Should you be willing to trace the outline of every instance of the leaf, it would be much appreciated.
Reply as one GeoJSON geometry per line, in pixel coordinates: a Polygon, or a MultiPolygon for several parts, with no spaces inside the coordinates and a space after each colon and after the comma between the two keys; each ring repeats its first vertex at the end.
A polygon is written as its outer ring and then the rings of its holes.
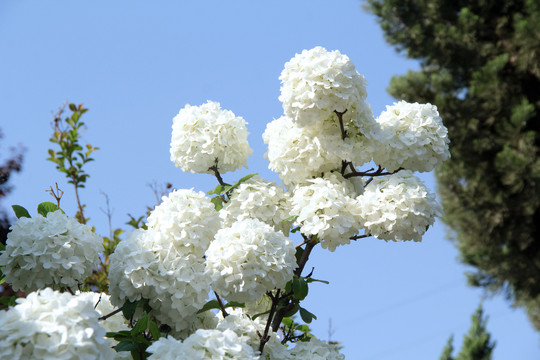
{"type": "Polygon", "coordinates": [[[149,325],[149,329],[152,336],[154,340],[158,340],[161,336],[161,332],[160,334],[157,324],[155,322],[151,321],[149,325]]]}
{"type": "Polygon", "coordinates": [[[310,278],[308,278],[306,279],[307,283],[316,282],[320,282],[325,284],[329,284],[329,281],[316,279],[310,278]]]}
{"type": "Polygon", "coordinates": [[[18,218],[24,217],[31,218],[30,214],[28,212],[24,207],[17,205],[12,205],[12,209],[13,209],[16,216],[18,218]]]}
{"type": "Polygon", "coordinates": [[[37,208],[37,212],[44,217],[46,217],[49,212],[53,212],[57,210],[59,210],[58,209],[57,205],[51,202],[43,202],[39,204],[37,208]]]}
{"type": "Polygon", "coordinates": [[[136,345],[130,341],[122,341],[118,343],[114,348],[116,352],[129,351],[135,351],[138,349],[136,345]]]}
{"type": "Polygon", "coordinates": [[[77,108],[75,104],[71,103],[70,102],[69,107],[70,110],[75,112],[76,110],[77,112],[77,108]]]}
{"type": "Polygon", "coordinates": [[[284,222],[288,222],[296,220],[298,217],[298,215],[294,216],[291,216],[281,221],[284,222]]]}
{"type": "Polygon", "coordinates": [[[302,278],[298,278],[294,277],[292,285],[293,289],[293,295],[295,299],[299,300],[303,300],[308,294],[309,289],[306,281],[302,278]]]}
{"type": "Polygon", "coordinates": [[[238,307],[243,308],[245,307],[245,303],[238,302],[234,301],[232,301],[228,303],[224,306],[225,308],[232,307],[238,307]]]}
{"type": "Polygon", "coordinates": [[[244,182],[245,182],[257,174],[250,174],[243,177],[237,182],[233,185],[229,185],[224,188],[224,191],[227,193],[235,189],[241,184],[244,182]]]}
{"type": "Polygon", "coordinates": [[[293,319],[286,317],[285,316],[282,320],[282,323],[288,327],[293,327],[295,324],[293,320],[293,319]]]}
{"type": "Polygon", "coordinates": [[[302,247],[298,247],[297,246],[295,255],[297,264],[299,263],[301,259],[304,252],[304,249],[302,247]]]}
{"type": "Polygon", "coordinates": [[[218,185],[213,189],[215,190],[208,191],[207,194],[210,195],[214,194],[221,195],[223,191],[224,187],[223,185],[218,185]]]}
{"type": "Polygon", "coordinates": [[[302,319],[305,323],[311,323],[313,319],[317,319],[317,317],[312,313],[305,309],[301,307],[300,308],[300,315],[302,319]]]}
{"type": "Polygon", "coordinates": [[[296,303],[291,305],[284,314],[285,317],[290,317],[297,313],[299,309],[299,305],[296,303]]]}
{"type": "Polygon", "coordinates": [[[291,233],[295,233],[299,231],[300,229],[300,227],[296,227],[294,228],[289,232],[291,233]]]}
{"type": "Polygon", "coordinates": [[[211,198],[211,202],[214,204],[215,208],[216,211],[220,211],[223,207],[223,200],[218,196],[211,198]]]}
{"type": "Polygon", "coordinates": [[[131,319],[133,316],[140,301],[141,300],[139,300],[132,302],[128,300],[123,304],[122,311],[122,312],[125,318],[127,319],[131,319]]]}
{"type": "Polygon", "coordinates": [[[143,316],[138,320],[136,324],[131,331],[133,335],[144,332],[146,330],[148,323],[148,317],[146,311],[143,316]]]}
{"type": "Polygon", "coordinates": [[[252,320],[255,320],[257,317],[270,313],[270,310],[268,310],[266,311],[261,313],[255,314],[252,318],[252,320]]]}
{"type": "Polygon", "coordinates": [[[204,312],[208,310],[215,309],[219,309],[219,304],[217,300],[210,300],[196,313],[198,314],[204,312]]]}

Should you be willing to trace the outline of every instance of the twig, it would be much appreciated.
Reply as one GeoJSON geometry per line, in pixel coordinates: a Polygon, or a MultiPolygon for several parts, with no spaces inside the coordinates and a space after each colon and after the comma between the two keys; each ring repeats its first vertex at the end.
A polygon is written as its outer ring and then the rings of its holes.
{"type": "Polygon", "coordinates": [[[338,112],[336,109],[334,112],[338,117],[341,131],[342,138],[343,140],[347,137],[347,133],[344,127],[343,120],[343,115],[348,111],[346,108],[346,110],[342,112],[338,112]]]}
{"type": "Polygon", "coordinates": [[[60,188],[59,190],[58,184],[55,182],[56,193],[52,186],[50,186],[50,189],[46,190],[45,191],[49,193],[56,200],[57,204],[57,208],[60,209],[60,201],[64,193],[60,188]]]}
{"type": "Polygon", "coordinates": [[[218,303],[221,311],[224,318],[228,316],[229,315],[226,311],[222,301],[216,292],[214,291],[215,296],[218,303]]]}
{"type": "Polygon", "coordinates": [[[267,293],[268,296],[271,297],[272,301],[272,305],[271,306],[269,315],[266,323],[264,333],[262,337],[261,338],[259,346],[259,352],[262,354],[265,344],[268,342],[269,338],[268,334],[272,323],[272,319],[276,310],[277,306],[279,302],[280,294],[280,289],[278,289],[275,296],[270,292],[267,293]]]}
{"type": "Polygon", "coordinates": [[[113,316],[118,313],[122,311],[122,308],[119,308],[115,310],[110,313],[103,316],[97,319],[100,320],[105,320],[112,316],[113,316]]]}
{"type": "Polygon", "coordinates": [[[371,234],[365,234],[361,235],[356,235],[349,238],[349,239],[354,240],[360,239],[362,238],[366,238],[372,236],[371,234]]]}
{"type": "Polygon", "coordinates": [[[220,185],[224,186],[225,184],[218,170],[218,158],[216,158],[215,161],[215,165],[214,165],[208,169],[214,171],[214,175],[215,175],[220,185]]]}

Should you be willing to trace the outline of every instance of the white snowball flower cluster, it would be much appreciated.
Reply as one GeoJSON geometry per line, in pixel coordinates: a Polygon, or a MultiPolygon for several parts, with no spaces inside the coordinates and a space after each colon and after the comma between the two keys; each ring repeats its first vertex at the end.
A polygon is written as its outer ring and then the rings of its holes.
{"type": "Polygon", "coordinates": [[[291,222],[286,220],[289,216],[289,194],[284,191],[283,188],[270,181],[265,180],[258,176],[254,176],[245,182],[240,184],[238,188],[234,190],[229,201],[225,204],[223,209],[219,212],[219,216],[223,219],[223,227],[230,227],[234,222],[250,218],[255,218],[273,227],[277,231],[281,231],[287,236],[289,233],[291,222]]]}
{"type": "Polygon", "coordinates": [[[259,356],[247,343],[248,337],[239,337],[236,333],[231,330],[206,330],[200,329],[181,342],[171,337],[165,338],[161,338],[150,346],[147,351],[152,354],[149,358],[159,360],[173,360],[196,359],[219,360],[258,360],[259,356]]]}
{"type": "Polygon", "coordinates": [[[326,173],[340,168],[342,160],[353,161],[358,166],[371,160],[371,147],[373,142],[363,135],[356,128],[356,136],[352,131],[343,141],[339,127],[326,126],[318,131],[305,127],[299,127],[288,117],[283,116],[267,124],[263,137],[264,142],[268,145],[268,150],[265,156],[269,161],[269,168],[277,172],[285,185],[290,186],[305,183],[307,179],[321,176],[322,173],[326,173]]]}
{"type": "Polygon", "coordinates": [[[217,232],[215,239],[210,245],[206,253],[206,273],[212,278],[212,289],[229,301],[250,301],[259,300],[263,294],[276,288],[283,288],[293,276],[293,271],[296,267],[295,250],[291,241],[281,232],[277,232],[270,226],[256,219],[246,219],[234,223],[231,227],[222,229],[217,232]]]}
{"type": "Polygon", "coordinates": [[[357,196],[352,183],[346,180],[338,173],[331,173],[321,178],[309,179],[309,185],[296,187],[293,192],[291,215],[298,216],[294,223],[299,226],[302,233],[308,235],[317,235],[322,247],[334,251],[338,246],[350,243],[350,237],[355,235],[361,226],[357,196]]]}
{"type": "Polygon", "coordinates": [[[325,342],[315,338],[311,338],[309,342],[297,342],[294,347],[290,352],[292,356],[291,359],[306,360],[344,360],[345,356],[339,353],[339,348],[335,345],[329,344],[325,342]]]}
{"type": "Polygon", "coordinates": [[[192,330],[191,326],[197,319],[196,313],[205,304],[210,288],[210,281],[204,272],[205,267],[203,258],[192,254],[187,254],[182,247],[177,245],[163,234],[151,229],[147,230],[138,229],[128,234],[126,240],[120,242],[115,251],[110,258],[109,278],[110,282],[111,302],[116,306],[122,306],[126,300],[134,301],[143,298],[148,299],[150,305],[155,312],[156,317],[160,322],[170,325],[179,336],[184,336],[192,330]]]}
{"type": "Polygon", "coordinates": [[[304,50],[286,63],[280,77],[282,84],[279,100],[283,103],[283,108],[286,115],[292,119],[300,126],[312,126],[335,116],[334,111],[343,112],[347,111],[353,118],[360,119],[370,114],[369,106],[365,102],[367,95],[365,87],[366,83],[364,77],[357,72],[352,62],[346,55],[342,55],[339,51],[329,51],[319,46],[309,50],[304,50]]]}
{"type": "Polygon", "coordinates": [[[182,189],[173,191],[169,195],[162,198],[162,203],[155,207],[148,218],[148,226],[153,229],[163,234],[169,239],[174,242],[177,248],[183,248],[187,252],[202,257],[212,239],[221,226],[221,221],[218,213],[208,197],[202,192],[197,192],[192,190],[182,189]]]}
{"type": "Polygon", "coordinates": [[[47,287],[55,289],[69,288],[75,291],[100,263],[99,252],[103,252],[103,239],[92,231],[91,227],[81,224],[75,219],[67,216],[58,210],[53,212],[49,212],[46,217],[39,215],[33,218],[21,218],[12,226],[6,242],[6,248],[0,257],[0,266],[4,266],[2,270],[6,277],[6,282],[10,283],[15,290],[30,292],[47,287]]]}
{"type": "Polygon", "coordinates": [[[111,348],[112,344],[105,336],[105,330],[98,322],[99,313],[94,309],[94,305],[88,298],[54,291],[48,287],[38,292],[32,292],[25,298],[17,298],[17,305],[6,311],[0,311],[0,358],[13,360],[40,359],[57,360],[86,359],[90,360],[99,359],[114,359],[115,351],[111,348]]]}
{"type": "Polygon", "coordinates": [[[358,198],[361,205],[361,214],[366,232],[382,240],[405,241],[410,240],[421,241],[422,236],[435,221],[435,217],[440,216],[442,211],[436,200],[435,195],[430,193],[421,180],[416,177],[409,171],[402,171],[384,178],[377,178],[366,187],[364,194],[358,198]]]}
{"type": "Polygon", "coordinates": [[[381,113],[377,120],[380,126],[379,145],[373,156],[376,163],[391,171],[401,168],[414,171],[426,172],[431,171],[440,165],[450,157],[448,146],[450,141],[447,135],[447,129],[443,124],[435,105],[428,104],[408,103],[403,100],[391,106],[387,106],[386,110],[381,113]]]}
{"type": "MultiPolygon", "coordinates": [[[[255,320],[251,320],[244,312],[242,309],[236,309],[232,310],[228,310],[228,317],[222,318],[216,328],[223,331],[228,329],[233,331],[240,337],[247,337],[248,339],[247,343],[257,352],[260,344],[260,334],[264,334],[266,323],[261,316],[255,320]]],[[[269,330],[268,336],[270,337],[264,348],[261,359],[270,360],[284,360],[289,358],[289,354],[286,347],[281,343],[281,340],[277,334],[269,330]]]]}
{"type": "Polygon", "coordinates": [[[210,101],[200,106],[193,106],[187,105],[173,118],[171,146],[170,151],[172,161],[185,172],[214,174],[209,168],[216,165],[216,158],[218,162],[218,170],[222,173],[239,169],[247,164],[247,158],[253,153],[247,141],[248,134],[245,120],[241,117],[236,117],[231,111],[222,109],[217,102],[210,101]]]}

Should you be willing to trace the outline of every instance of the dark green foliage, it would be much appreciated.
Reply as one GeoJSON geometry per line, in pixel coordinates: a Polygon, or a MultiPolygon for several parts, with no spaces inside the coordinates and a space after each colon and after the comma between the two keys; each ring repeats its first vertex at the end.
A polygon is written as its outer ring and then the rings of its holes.
{"type": "Polygon", "coordinates": [[[368,0],[372,12],[377,15],[388,41],[409,57],[421,60],[421,70],[392,78],[389,92],[396,98],[412,102],[431,103],[437,106],[449,131],[451,158],[436,173],[445,215],[443,219],[454,231],[452,235],[461,253],[461,260],[477,270],[468,276],[471,283],[494,291],[503,290],[515,303],[526,307],[536,328],[540,330],[540,233],[540,161],[538,157],[540,120],[540,2],[536,0],[507,1],[423,0],[368,0]]]}
{"type": "Polygon", "coordinates": [[[472,316],[472,325],[468,332],[464,337],[462,347],[456,358],[452,357],[453,349],[453,336],[450,337],[446,345],[440,358],[440,360],[490,360],[495,343],[491,341],[491,337],[486,328],[487,318],[483,316],[483,310],[481,304],[472,316]]]}

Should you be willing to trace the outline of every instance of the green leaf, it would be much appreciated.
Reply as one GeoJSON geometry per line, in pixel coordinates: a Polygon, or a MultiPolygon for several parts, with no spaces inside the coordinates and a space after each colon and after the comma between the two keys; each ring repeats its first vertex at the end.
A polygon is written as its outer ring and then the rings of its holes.
{"type": "Polygon", "coordinates": [[[289,327],[293,327],[295,324],[293,320],[293,319],[286,317],[285,316],[282,320],[282,322],[285,326],[289,327]]]}
{"type": "Polygon", "coordinates": [[[297,264],[299,263],[301,259],[304,252],[304,249],[302,247],[298,247],[297,246],[295,255],[297,264]]]}
{"type": "Polygon", "coordinates": [[[215,309],[219,309],[219,304],[217,300],[210,300],[196,313],[198,314],[204,312],[208,310],[215,309]]]}
{"type": "Polygon", "coordinates": [[[255,314],[252,318],[252,320],[254,320],[258,317],[263,315],[271,313],[270,312],[270,310],[267,310],[267,311],[260,313],[255,314]]]}
{"type": "Polygon", "coordinates": [[[299,231],[300,229],[300,227],[296,227],[294,228],[289,232],[294,233],[295,233],[299,231]]]}
{"type": "Polygon", "coordinates": [[[224,188],[224,191],[227,193],[235,189],[241,184],[244,182],[245,182],[257,174],[250,174],[243,177],[237,182],[233,185],[229,185],[224,188]]]}
{"type": "Polygon", "coordinates": [[[223,185],[217,185],[215,189],[214,187],[214,190],[208,191],[207,194],[210,195],[214,194],[221,195],[223,191],[224,187],[223,185]]]}
{"type": "Polygon", "coordinates": [[[151,321],[149,325],[149,329],[152,336],[154,340],[158,340],[161,336],[161,332],[160,334],[157,324],[155,322],[151,321]]]}
{"type": "Polygon", "coordinates": [[[296,303],[291,305],[284,314],[285,317],[290,317],[297,313],[299,309],[299,305],[296,303]]]}
{"type": "Polygon", "coordinates": [[[298,300],[303,300],[308,294],[308,287],[307,283],[303,278],[299,278],[295,277],[292,284],[293,290],[293,297],[298,300]]]}
{"type": "Polygon", "coordinates": [[[129,320],[130,319],[132,318],[140,301],[141,300],[139,300],[132,302],[128,300],[123,304],[122,311],[122,312],[125,318],[129,320]]]}
{"type": "Polygon", "coordinates": [[[283,222],[287,222],[296,220],[298,218],[297,214],[296,216],[291,216],[281,221],[283,222]]]}
{"type": "Polygon", "coordinates": [[[12,205],[12,209],[13,209],[16,216],[18,218],[24,217],[31,218],[30,214],[28,212],[24,207],[17,205],[12,205]]]}
{"type": "Polygon", "coordinates": [[[306,279],[307,283],[316,282],[320,282],[325,284],[329,284],[329,281],[316,279],[310,278],[308,278],[306,279]]]}
{"type": "Polygon", "coordinates": [[[77,112],[77,108],[75,104],[71,103],[70,102],[69,107],[70,110],[75,112],[76,110],[77,112]]]}
{"type": "Polygon", "coordinates": [[[292,286],[293,280],[290,280],[290,281],[286,283],[285,289],[285,293],[289,294],[292,290],[292,286]]]}
{"type": "Polygon", "coordinates": [[[133,335],[141,333],[145,331],[147,327],[148,323],[148,317],[146,311],[143,316],[138,320],[136,324],[131,331],[133,335]]]}
{"type": "Polygon", "coordinates": [[[211,198],[211,202],[214,204],[215,208],[216,211],[220,211],[223,207],[223,200],[218,196],[211,198]]]}
{"type": "Polygon", "coordinates": [[[238,307],[243,308],[245,307],[245,303],[238,302],[232,301],[228,303],[224,306],[225,308],[232,307],[238,307]]]}
{"type": "Polygon", "coordinates": [[[37,212],[44,217],[46,217],[49,212],[53,212],[57,210],[59,210],[58,209],[57,205],[51,202],[42,202],[44,203],[40,203],[37,208],[37,212]]]}
{"type": "Polygon", "coordinates": [[[139,348],[135,344],[130,341],[122,341],[118,343],[114,348],[116,352],[129,351],[135,351],[139,348]]]}
{"type": "Polygon", "coordinates": [[[313,319],[317,319],[317,317],[312,313],[305,309],[301,307],[300,308],[300,315],[302,319],[305,323],[311,323],[313,319]]]}

